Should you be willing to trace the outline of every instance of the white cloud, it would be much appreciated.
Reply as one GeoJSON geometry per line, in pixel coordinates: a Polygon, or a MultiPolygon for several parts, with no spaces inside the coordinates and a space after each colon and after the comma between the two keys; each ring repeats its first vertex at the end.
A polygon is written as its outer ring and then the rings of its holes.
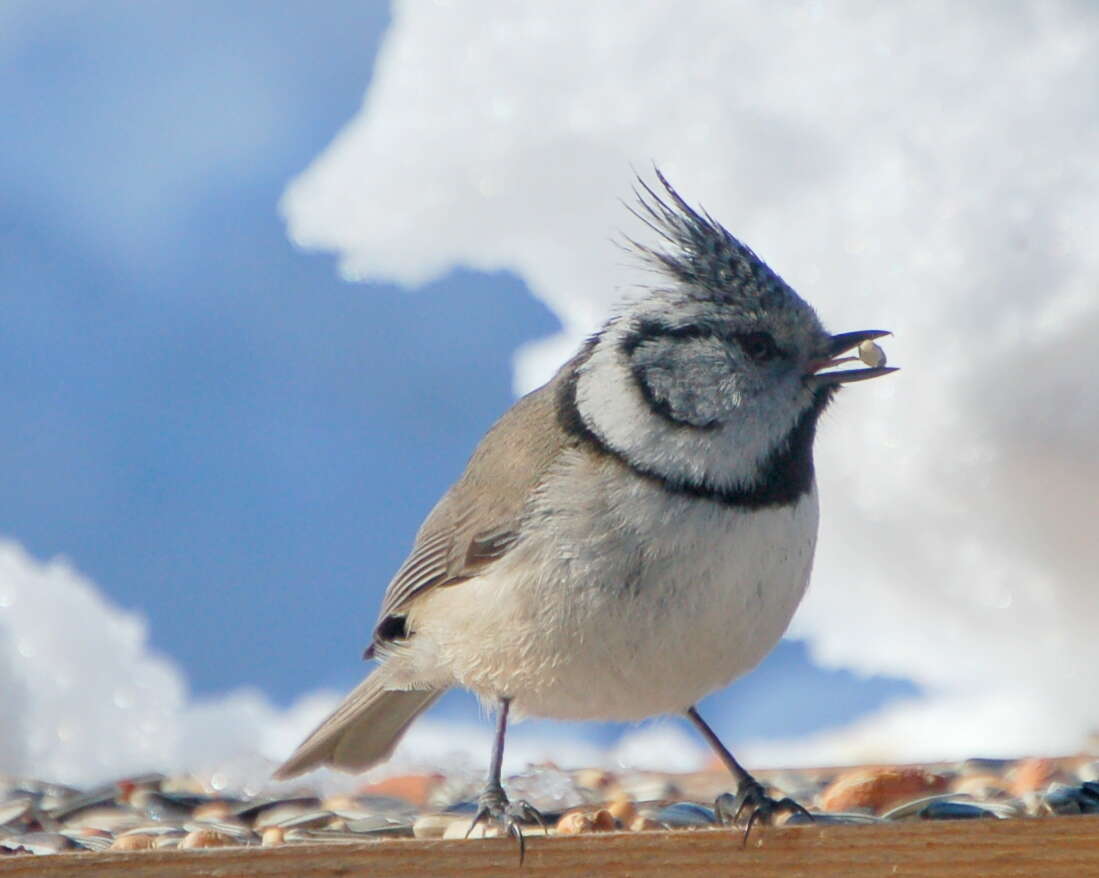
{"type": "Polygon", "coordinates": [[[110,608],[94,586],[61,560],[38,565],[15,544],[7,541],[0,543],[0,643],[7,647],[0,655],[0,678],[4,683],[6,735],[0,736],[0,772],[18,773],[40,765],[52,778],[82,781],[104,768],[112,768],[123,758],[135,771],[155,767],[163,756],[179,747],[179,730],[170,720],[184,696],[179,674],[162,659],[146,652],[144,624],[137,616],[110,608]]]}
{"type": "Polygon", "coordinates": [[[1091,84],[1099,78],[1099,16],[1089,4],[631,3],[399,3],[363,110],[288,191],[284,205],[293,237],[304,245],[338,251],[347,275],[417,285],[458,265],[515,271],[562,318],[565,333],[521,352],[516,383],[526,389],[545,376],[636,279],[610,241],[619,230],[638,231],[616,199],[629,194],[631,164],[643,171],[655,159],[690,200],[700,201],[790,281],[837,331],[879,325],[897,332],[886,348],[901,374],[847,391],[823,423],[818,458],[824,508],[820,551],[813,588],[795,624],[822,663],[910,677],[933,693],[922,707],[887,710],[876,726],[897,758],[959,749],[942,704],[966,708],[983,749],[1043,750],[1081,739],[1099,720],[1099,706],[1080,704],[1099,684],[1099,609],[1095,435],[1099,424],[1099,389],[1084,359],[1099,328],[1099,139],[1091,84]],[[937,719],[906,738],[890,717],[937,719]]]}
{"type": "Polygon", "coordinates": [[[274,760],[284,755],[337,699],[336,693],[305,697],[287,711],[277,710],[259,693],[241,691],[200,703],[191,701],[182,672],[174,663],[150,649],[144,619],[112,604],[91,582],[63,560],[40,563],[11,540],[0,540],[0,684],[5,706],[0,713],[0,775],[24,775],[73,784],[90,784],[146,771],[196,770],[221,777],[227,786],[265,785],[274,760]]]}
{"type": "Polygon", "coordinates": [[[1049,698],[1040,692],[992,691],[982,695],[966,691],[896,702],[843,728],[823,731],[790,740],[749,742],[739,753],[749,766],[818,766],[951,760],[960,760],[974,756],[1012,758],[1024,754],[1057,756],[1082,751],[1081,729],[1094,719],[1094,711],[1081,703],[1066,712],[1060,692],[1049,698]]]}

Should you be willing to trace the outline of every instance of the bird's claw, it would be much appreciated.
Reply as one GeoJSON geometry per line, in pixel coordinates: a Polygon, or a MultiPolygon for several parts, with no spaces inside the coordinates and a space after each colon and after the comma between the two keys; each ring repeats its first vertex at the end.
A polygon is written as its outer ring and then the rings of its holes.
{"type": "Polygon", "coordinates": [[[812,822],[814,816],[803,806],[789,797],[774,799],[767,795],[762,785],[751,777],[739,785],[736,797],[726,792],[718,797],[715,803],[715,813],[721,825],[730,826],[737,825],[743,815],[747,816],[742,846],[746,845],[751,831],[756,824],[770,825],[776,815],[783,813],[802,815],[812,822]]]}
{"type": "Polygon", "coordinates": [[[466,834],[466,839],[478,823],[489,820],[494,822],[509,836],[515,839],[519,847],[519,864],[522,865],[525,855],[525,838],[521,829],[520,823],[537,823],[545,832],[546,828],[542,815],[524,799],[511,803],[500,786],[489,786],[481,794],[478,801],[478,809],[471,822],[466,834]]]}

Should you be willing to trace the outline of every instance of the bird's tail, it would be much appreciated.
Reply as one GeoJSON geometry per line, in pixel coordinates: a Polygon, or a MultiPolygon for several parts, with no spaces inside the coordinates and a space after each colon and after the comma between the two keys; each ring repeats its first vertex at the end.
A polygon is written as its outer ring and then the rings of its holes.
{"type": "Polygon", "coordinates": [[[445,690],[441,689],[393,690],[384,688],[380,673],[371,674],[350,693],[329,717],[324,720],[274,773],[275,779],[286,779],[321,765],[328,765],[346,771],[363,771],[387,758],[416,717],[428,708],[445,690]]]}

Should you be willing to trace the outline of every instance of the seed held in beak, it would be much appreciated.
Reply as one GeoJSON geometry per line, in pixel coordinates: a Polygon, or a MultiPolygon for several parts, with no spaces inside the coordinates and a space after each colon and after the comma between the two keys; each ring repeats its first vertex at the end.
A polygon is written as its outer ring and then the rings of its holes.
{"type": "Polygon", "coordinates": [[[812,390],[831,385],[866,380],[894,372],[895,368],[885,366],[886,357],[884,352],[874,341],[890,333],[880,330],[864,330],[833,335],[826,355],[809,363],[807,371],[803,378],[805,385],[812,390]],[[821,371],[845,363],[860,361],[870,368],[842,370],[829,372],[821,371]],[[857,357],[841,357],[843,353],[856,348],[857,357]]]}

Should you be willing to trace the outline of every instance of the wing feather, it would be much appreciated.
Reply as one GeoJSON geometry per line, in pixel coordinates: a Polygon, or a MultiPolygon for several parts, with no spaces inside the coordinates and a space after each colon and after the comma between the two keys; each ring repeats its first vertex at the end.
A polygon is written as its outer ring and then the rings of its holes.
{"type": "MultiPolygon", "coordinates": [[[[573,361],[562,369],[552,381],[518,401],[486,434],[472,456],[462,476],[441,499],[422,525],[411,552],[387,588],[369,654],[386,639],[379,632],[388,619],[402,616],[410,602],[429,589],[455,585],[483,571],[484,567],[506,554],[520,539],[522,520],[529,499],[562,449],[571,441],[557,421],[554,393],[573,361]]],[[[389,626],[387,630],[403,630],[398,626],[389,626]]]]}

